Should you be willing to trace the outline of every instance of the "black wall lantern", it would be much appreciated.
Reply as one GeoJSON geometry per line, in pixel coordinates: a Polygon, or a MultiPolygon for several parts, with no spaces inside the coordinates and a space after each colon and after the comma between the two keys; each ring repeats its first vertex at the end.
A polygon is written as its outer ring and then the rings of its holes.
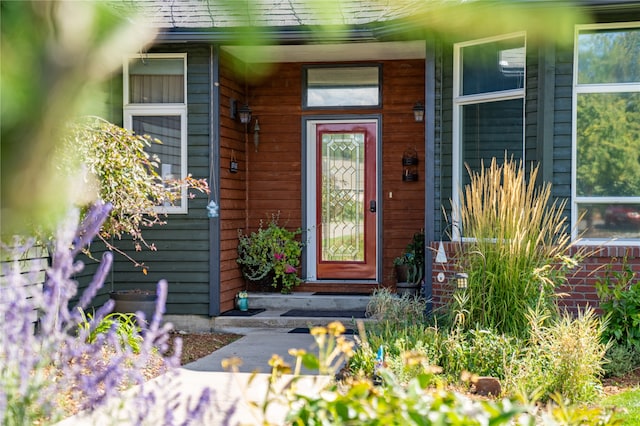
{"type": "Polygon", "coordinates": [[[248,125],[251,121],[252,111],[246,103],[242,107],[238,108],[237,104],[237,100],[230,98],[230,117],[233,119],[239,119],[240,122],[248,127],[248,125]]]}
{"type": "Polygon", "coordinates": [[[238,109],[238,113],[239,117],[241,123],[247,125],[251,122],[252,111],[251,110],[247,104],[244,105],[238,109]]]}
{"type": "Polygon", "coordinates": [[[424,105],[420,102],[416,102],[416,103],[412,109],[413,110],[414,120],[417,122],[422,122],[424,121],[425,109],[424,105]]]}
{"type": "Polygon", "coordinates": [[[418,171],[417,166],[419,162],[417,153],[415,149],[410,148],[403,152],[402,162],[403,170],[402,180],[406,182],[417,181],[418,179],[418,171]]]}

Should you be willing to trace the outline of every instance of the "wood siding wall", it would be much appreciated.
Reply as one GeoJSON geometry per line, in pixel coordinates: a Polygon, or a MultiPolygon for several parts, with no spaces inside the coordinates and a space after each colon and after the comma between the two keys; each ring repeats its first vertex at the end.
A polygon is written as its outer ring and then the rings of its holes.
{"type": "MultiPolygon", "coordinates": [[[[247,221],[247,178],[249,174],[247,159],[247,146],[249,138],[245,133],[245,127],[237,119],[232,119],[230,107],[231,99],[236,100],[238,108],[248,101],[246,94],[246,85],[237,68],[238,64],[229,57],[223,53],[220,61],[220,209],[221,230],[220,275],[221,284],[220,307],[221,313],[234,308],[234,298],[238,291],[246,288],[237,261],[238,229],[245,229],[247,221]],[[232,174],[229,170],[230,162],[234,157],[238,164],[238,172],[232,174]]],[[[255,109],[254,105],[250,104],[251,108],[255,109]]]]}
{"type": "MultiPolygon", "coordinates": [[[[414,233],[424,228],[424,124],[414,122],[412,108],[416,101],[424,102],[424,60],[383,62],[383,107],[379,109],[351,110],[302,111],[302,63],[294,63],[273,65],[273,74],[258,84],[249,84],[246,99],[260,125],[260,142],[257,152],[253,144],[253,122],[246,142],[237,123],[230,122],[228,127],[224,126],[229,96],[241,99],[243,88],[230,67],[231,61],[227,60],[222,68],[221,82],[223,125],[221,129],[222,138],[221,203],[224,226],[221,257],[222,287],[222,311],[232,308],[234,294],[246,285],[235,262],[238,228],[246,233],[257,229],[261,220],[267,220],[279,211],[281,223],[292,229],[302,227],[302,175],[303,171],[302,146],[302,119],[304,115],[335,115],[380,114],[382,118],[382,164],[378,166],[382,177],[382,199],[379,203],[383,217],[383,276],[381,282],[385,285],[393,285],[393,258],[400,255],[414,233]],[[408,147],[418,151],[420,179],[416,182],[402,182],[402,154],[408,147]],[[232,148],[239,163],[239,173],[232,175],[223,170],[228,166],[228,155],[232,148]]],[[[302,285],[298,290],[314,290],[319,286],[302,285]]]]}

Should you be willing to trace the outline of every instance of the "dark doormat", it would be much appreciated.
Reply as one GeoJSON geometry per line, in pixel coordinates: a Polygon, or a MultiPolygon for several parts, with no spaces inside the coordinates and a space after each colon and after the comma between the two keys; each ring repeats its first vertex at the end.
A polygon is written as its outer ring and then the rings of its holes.
{"type": "Polygon", "coordinates": [[[319,310],[297,309],[292,309],[280,315],[287,317],[329,317],[352,318],[365,318],[365,310],[319,310]]]}
{"type": "MultiPolygon", "coordinates": [[[[287,332],[289,333],[302,334],[308,334],[310,330],[309,328],[305,327],[298,327],[300,328],[295,328],[289,331],[287,332]]],[[[347,335],[354,335],[355,333],[356,332],[352,329],[346,329],[344,333],[342,334],[347,335]]]]}
{"type": "Polygon", "coordinates": [[[237,309],[227,311],[219,315],[222,316],[252,316],[265,311],[265,309],[249,309],[246,311],[241,311],[237,309]]]}
{"type": "Polygon", "coordinates": [[[320,292],[315,292],[311,295],[333,296],[370,296],[371,294],[372,293],[362,292],[340,292],[318,291],[320,292]]]}

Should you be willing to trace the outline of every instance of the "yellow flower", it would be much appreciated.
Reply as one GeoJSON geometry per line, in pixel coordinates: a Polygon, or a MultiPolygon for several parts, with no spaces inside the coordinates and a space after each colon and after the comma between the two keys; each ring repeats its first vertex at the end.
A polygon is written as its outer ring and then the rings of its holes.
{"type": "Polygon", "coordinates": [[[287,374],[291,372],[291,366],[283,360],[283,358],[276,354],[273,354],[271,358],[268,363],[272,368],[274,372],[282,374],[287,374]]]}
{"type": "Polygon", "coordinates": [[[344,333],[346,330],[342,323],[338,321],[333,321],[335,322],[332,322],[327,326],[330,334],[334,336],[338,336],[344,333]]]}
{"type": "Polygon", "coordinates": [[[310,329],[310,334],[314,336],[319,336],[328,334],[327,333],[327,329],[324,327],[319,326],[315,326],[310,329]]]}
{"type": "Polygon", "coordinates": [[[296,357],[301,357],[305,355],[307,353],[306,350],[302,349],[295,349],[291,348],[293,349],[289,349],[288,353],[293,356],[296,357]]]}
{"type": "Polygon", "coordinates": [[[232,358],[223,359],[221,363],[222,367],[226,370],[233,369],[240,367],[243,363],[241,359],[237,357],[230,357],[232,358]]]}

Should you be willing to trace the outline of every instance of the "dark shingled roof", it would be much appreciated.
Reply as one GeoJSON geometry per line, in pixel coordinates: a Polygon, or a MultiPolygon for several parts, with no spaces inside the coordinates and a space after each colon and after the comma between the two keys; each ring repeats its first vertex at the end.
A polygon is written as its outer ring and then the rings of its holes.
{"type": "Polygon", "coordinates": [[[194,29],[244,27],[286,27],[328,25],[361,25],[392,20],[408,16],[416,10],[424,7],[426,0],[348,0],[332,1],[304,0],[137,0],[130,3],[134,9],[140,9],[147,24],[157,28],[175,28],[194,29]]]}

